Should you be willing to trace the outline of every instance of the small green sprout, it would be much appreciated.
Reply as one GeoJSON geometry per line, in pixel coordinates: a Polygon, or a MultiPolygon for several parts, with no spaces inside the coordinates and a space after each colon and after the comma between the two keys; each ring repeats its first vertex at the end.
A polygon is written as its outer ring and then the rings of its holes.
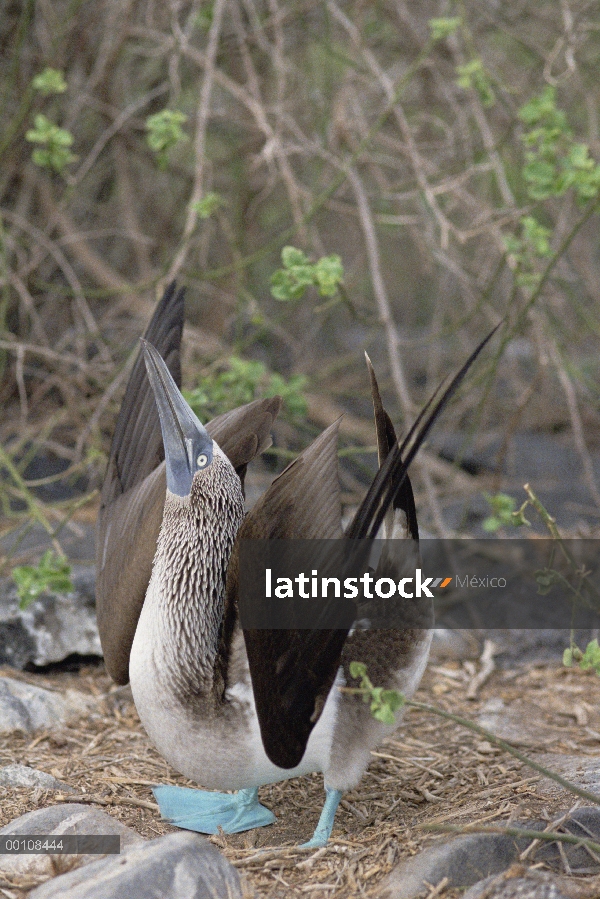
{"type": "Polygon", "coordinates": [[[24,609],[44,592],[69,593],[74,589],[71,578],[71,567],[65,558],[59,556],[51,550],[46,550],[37,566],[16,566],[12,572],[12,577],[16,585],[19,598],[19,608],[24,609]]]}
{"type": "Polygon", "coordinates": [[[360,687],[352,691],[362,694],[364,703],[370,703],[370,710],[373,717],[384,724],[391,725],[395,724],[395,712],[403,706],[405,702],[404,696],[396,690],[387,690],[380,687],[374,687],[367,674],[367,666],[363,663],[352,661],[349,666],[351,677],[360,680],[360,687]]]}
{"type": "Polygon", "coordinates": [[[514,525],[514,513],[516,502],[514,498],[504,493],[498,493],[494,495],[483,493],[484,498],[492,510],[492,514],[484,519],[482,526],[485,531],[494,533],[502,527],[510,525],[514,525]]]}
{"type": "Polygon", "coordinates": [[[228,359],[227,369],[217,372],[211,380],[206,380],[191,391],[184,391],[184,396],[197,416],[203,421],[228,410],[233,407],[250,402],[259,397],[283,396],[284,409],[288,419],[294,420],[301,419],[306,415],[307,404],[303,394],[307,381],[305,375],[293,375],[287,380],[277,373],[273,373],[260,361],[243,359],[237,356],[233,356],[228,359]]]}
{"type": "Polygon", "coordinates": [[[193,205],[193,207],[200,219],[208,219],[218,209],[225,205],[225,200],[221,195],[215,192],[208,192],[202,199],[193,205]]]}
{"type": "Polygon", "coordinates": [[[70,148],[73,143],[73,137],[70,132],[54,124],[44,115],[40,113],[34,118],[34,128],[27,131],[25,136],[27,141],[41,146],[33,151],[32,158],[35,164],[43,168],[49,168],[60,174],[67,165],[74,161],[77,157],[71,153],[70,148]]]}
{"type": "Polygon", "coordinates": [[[443,18],[433,18],[428,21],[431,37],[435,42],[446,38],[455,33],[462,23],[461,17],[447,17],[443,18]]]}
{"type": "Polygon", "coordinates": [[[600,674],[600,647],[597,639],[593,639],[588,644],[583,654],[580,649],[574,645],[564,650],[563,657],[563,665],[566,667],[573,667],[576,662],[582,671],[593,669],[596,674],[600,674]]]}
{"type": "Polygon", "coordinates": [[[177,144],[188,139],[181,126],[187,121],[187,116],[180,111],[165,109],[146,118],[147,144],[157,157],[157,163],[160,169],[165,169],[168,162],[168,153],[177,144]]]}
{"type": "Polygon", "coordinates": [[[61,71],[50,67],[47,67],[40,73],[33,78],[32,85],[35,90],[45,96],[63,93],[67,90],[67,84],[61,71]]]}
{"type": "Polygon", "coordinates": [[[336,254],[323,257],[315,263],[311,262],[303,251],[293,246],[285,246],[281,253],[283,268],[276,270],[271,277],[271,293],[274,298],[281,301],[287,301],[301,299],[308,287],[315,286],[322,297],[333,297],[343,280],[343,269],[341,258],[336,254]]]}

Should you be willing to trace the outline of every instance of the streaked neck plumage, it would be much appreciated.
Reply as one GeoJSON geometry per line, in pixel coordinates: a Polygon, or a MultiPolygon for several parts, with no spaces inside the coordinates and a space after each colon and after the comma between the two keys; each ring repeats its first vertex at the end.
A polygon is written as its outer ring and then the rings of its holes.
{"type": "Polygon", "coordinates": [[[205,692],[212,682],[224,608],[225,580],[233,543],[244,516],[244,500],[240,480],[228,459],[214,445],[217,450],[209,467],[195,475],[189,496],[179,497],[167,491],[164,512],[147,600],[152,597],[155,624],[160,632],[161,653],[164,671],[177,691],[188,695],[190,690],[205,692]]]}

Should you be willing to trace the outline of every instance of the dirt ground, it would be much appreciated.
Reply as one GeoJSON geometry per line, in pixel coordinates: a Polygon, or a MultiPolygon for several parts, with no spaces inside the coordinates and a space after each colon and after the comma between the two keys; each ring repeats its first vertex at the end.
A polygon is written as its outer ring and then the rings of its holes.
{"type": "MultiPolygon", "coordinates": [[[[434,825],[461,826],[476,821],[486,825],[541,817],[549,822],[577,804],[576,797],[548,785],[537,773],[473,733],[433,715],[410,709],[396,735],[376,751],[361,785],[343,799],[328,848],[310,852],[295,847],[312,835],[324,798],[321,776],[300,778],[261,789],[261,801],[278,815],[276,825],[245,834],[210,837],[246,879],[248,890],[261,896],[322,895],[330,899],[374,895],[387,872],[400,860],[449,835],[428,830],[434,825]]],[[[149,839],[174,830],[160,820],[150,787],[158,782],[188,784],[157,754],[140,725],[128,688],[114,688],[102,666],[85,668],[78,674],[37,675],[0,669],[0,673],[52,689],[76,688],[97,698],[97,712],[62,730],[0,737],[0,766],[17,762],[43,770],[73,786],[77,795],[0,787],[0,827],[30,810],[65,801],[93,803],[149,839]]],[[[546,765],[550,753],[600,757],[600,679],[592,673],[564,669],[557,663],[494,671],[475,692],[472,683],[479,670],[472,662],[441,662],[430,666],[416,698],[473,720],[490,699],[501,698],[509,708],[526,707],[530,756],[542,751],[546,765]]],[[[20,899],[34,883],[2,882],[0,896],[20,899]]],[[[437,890],[434,896],[449,897],[455,894],[437,890]]]]}

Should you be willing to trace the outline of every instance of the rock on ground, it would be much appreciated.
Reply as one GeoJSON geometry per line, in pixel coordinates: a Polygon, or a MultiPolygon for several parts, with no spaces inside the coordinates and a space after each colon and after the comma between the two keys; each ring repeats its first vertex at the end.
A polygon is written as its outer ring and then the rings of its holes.
{"type": "Polygon", "coordinates": [[[11,764],[0,769],[0,785],[26,789],[39,788],[43,790],[58,790],[66,792],[75,792],[73,787],[56,779],[51,775],[47,773],[31,767],[18,764],[11,764]]]}
{"type": "Polygon", "coordinates": [[[179,832],[148,841],[142,846],[132,848],[124,855],[107,857],[48,881],[29,893],[29,899],[143,899],[227,899],[240,899],[243,895],[237,871],[210,842],[197,834],[189,832],[179,832]]]}
{"type": "Polygon", "coordinates": [[[580,881],[546,871],[527,869],[520,865],[515,865],[502,874],[492,876],[474,885],[464,894],[463,899],[596,899],[600,894],[600,877],[595,877],[587,881],[580,881]]]}
{"type": "Polygon", "coordinates": [[[20,609],[15,584],[6,580],[0,582],[0,662],[22,670],[29,664],[40,666],[61,661],[73,654],[102,656],[95,615],[95,578],[93,569],[81,565],[73,567],[72,579],[74,587],[73,592],[66,595],[49,593],[41,596],[24,610],[20,609]]]}
{"type": "MultiPolygon", "coordinates": [[[[388,875],[380,890],[381,899],[413,899],[428,892],[428,884],[435,886],[447,878],[446,888],[472,887],[462,899],[564,899],[564,896],[577,899],[578,893],[569,891],[564,884],[577,883],[566,878],[528,879],[530,872],[525,867],[516,864],[520,854],[531,842],[530,838],[517,838],[502,834],[481,834],[465,835],[431,847],[402,862],[388,875]],[[523,883],[517,879],[524,875],[523,883]]],[[[559,870],[566,864],[572,874],[596,874],[600,867],[598,858],[581,846],[544,841],[536,848],[531,860],[559,870]]],[[[596,841],[600,840],[600,807],[582,807],[574,811],[557,826],[562,832],[596,841]]],[[[530,830],[543,830],[547,823],[536,820],[514,824],[530,830]]],[[[594,893],[581,893],[581,899],[600,896],[600,890],[594,893]]],[[[600,885],[600,876],[593,881],[600,885]]]]}
{"type": "Polygon", "coordinates": [[[435,845],[400,863],[384,880],[378,893],[383,899],[411,899],[429,891],[427,885],[435,885],[448,878],[447,888],[469,887],[486,876],[506,870],[519,856],[529,841],[518,841],[511,837],[501,834],[469,834],[435,845]]]}
{"type": "Polygon", "coordinates": [[[52,728],[89,713],[94,704],[93,699],[76,690],[67,690],[60,694],[46,689],[35,687],[25,682],[6,677],[0,677],[0,733],[7,733],[17,730],[31,732],[39,728],[52,728]]]}
{"type": "MultiPolygon", "coordinates": [[[[134,830],[122,824],[116,819],[96,808],[78,803],[68,803],[35,810],[17,818],[0,830],[0,836],[27,835],[69,835],[73,834],[88,835],[120,835],[121,852],[146,842],[134,830]]],[[[57,870],[73,867],[73,865],[84,865],[99,860],[97,855],[38,855],[34,854],[14,855],[2,854],[0,858],[0,875],[6,877],[43,876],[53,876],[57,870]]],[[[117,860],[123,856],[114,856],[117,860]]]]}

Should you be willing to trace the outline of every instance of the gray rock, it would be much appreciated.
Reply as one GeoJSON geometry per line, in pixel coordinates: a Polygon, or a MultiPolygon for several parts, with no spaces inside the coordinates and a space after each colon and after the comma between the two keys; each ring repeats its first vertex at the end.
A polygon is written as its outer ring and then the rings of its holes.
{"type": "Polygon", "coordinates": [[[0,734],[17,730],[31,732],[41,727],[51,728],[78,718],[89,713],[94,705],[94,699],[74,690],[67,690],[60,694],[7,677],[0,677],[0,734]]]}
{"type": "MultiPolygon", "coordinates": [[[[570,896],[567,879],[550,876],[537,880],[537,870],[533,877],[521,865],[511,866],[519,860],[519,855],[532,841],[528,838],[519,839],[501,834],[474,834],[460,837],[430,848],[399,864],[388,876],[382,885],[379,895],[391,899],[412,899],[428,891],[426,884],[437,885],[443,878],[448,878],[447,888],[459,888],[474,885],[462,899],[561,899],[562,895],[570,896]]],[[[571,873],[579,875],[599,873],[600,861],[582,846],[552,843],[544,841],[538,845],[530,856],[530,861],[564,871],[565,858],[571,873]]],[[[559,827],[562,831],[600,842],[600,807],[583,807],[574,811],[559,827]]],[[[525,829],[543,830],[547,822],[531,821],[522,824],[525,829]]],[[[595,898],[600,894],[598,890],[589,894],[595,898]]],[[[600,877],[595,879],[596,886],[600,888],[600,877]]]]}
{"type": "MultiPolygon", "coordinates": [[[[513,433],[506,445],[504,430],[495,437],[490,434],[480,435],[474,447],[465,448],[470,443],[463,433],[450,433],[441,429],[431,435],[430,442],[445,459],[460,463],[470,473],[503,472],[501,490],[517,498],[519,504],[526,498],[521,485],[533,479],[539,499],[548,510],[560,510],[561,527],[570,529],[584,520],[595,525],[580,456],[569,435],[526,431],[513,433]]],[[[476,526],[489,512],[489,507],[480,496],[474,495],[466,509],[463,499],[446,509],[446,522],[450,527],[463,528],[466,511],[469,530],[483,536],[484,532],[476,526]]],[[[600,477],[600,454],[597,450],[589,453],[596,480],[600,477]]],[[[533,531],[545,534],[545,527],[537,516],[532,516],[533,531]]]]}
{"type": "Polygon", "coordinates": [[[58,780],[48,773],[26,766],[18,764],[13,764],[0,769],[0,785],[16,788],[39,788],[45,790],[58,790],[70,792],[74,792],[73,788],[66,784],[58,780]]]}
{"type": "MultiPolygon", "coordinates": [[[[565,630],[544,628],[500,630],[492,629],[485,635],[493,641],[496,647],[495,661],[498,667],[504,668],[536,662],[547,662],[558,665],[562,663],[563,650],[569,646],[570,632],[565,630]]],[[[585,646],[592,637],[590,632],[579,632],[577,637],[581,636],[581,643],[585,646]]]]}
{"type": "Polygon", "coordinates": [[[480,656],[483,643],[480,632],[460,630],[443,627],[434,628],[430,653],[433,660],[449,659],[459,661],[466,659],[475,659],[480,656]]]}
{"type": "MultiPolygon", "coordinates": [[[[569,755],[557,753],[540,753],[533,756],[535,760],[545,767],[555,772],[576,785],[600,796],[600,768],[597,757],[588,757],[581,755],[569,755]]],[[[560,792],[567,798],[574,798],[570,793],[554,781],[544,777],[540,782],[539,789],[545,793],[549,792],[555,795],[560,792]]]]}
{"type": "Polygon", "coordinates": [[[238,873],[212,844],[198,834],[187,832],[177,832],[146,842],[143,846],[132,848],[124,855],[107,857],[48,881],[31,892],[28,899],[143,899],[236,899],[243,896],[238,873]]]}
{"type": "Polygon", "coordinates": [[[429,891],[427,884],[436,885],[445,878],[448,878],[448,888],[458,888],[470,886],[485,877],[503,871],[517,859],[529,841],[520,841],[501,834],[468,834],[431,847],[400,863],[385,879],[378,894],[389,899],[411,899],[429,891]]]}
{"type": "Polygon", "coordinates": [[[501,875],[494,875],[474,885],[463,895],[462,899],[596,899],[600,885],[597,878],[585,881],[557,875],[551,872],[531,869],[525,870],[520,866],[515,866],[501,875]]]}
{"type": "MultiPolygon", "coordinates": [[[[135,831],[100,810],[83,804],[69,803],[49,807],[32,811],[14,820],[0,830],[0,836],[19,835],[67,835],[71,834],[104,835],[118,834],[121,840],[121,852],[145,842],[135,831]]],[[[99,860],[97,855],[12,855],[0,855],[0,874],[6,877],[41,876],[53,876],[62,861],[64,867],[91,863],[99,860]]]]}
{"type": "Polygon", "coordinates": [[[68,595],[52,594],[43,595],[24,610],[20,609],[15,585],[10,581],[0,581],[0,663],[21,669],[30,664],[41,666],[60,661],[73,654],[102,656],[95,616],[94,570],[84,566],[74,566],[72,576],[74,591],[68,595]]]}
{"type": "MultiPolygon", "coordinates": [[[[564,870],[564,861],[565,857],[572,873],[577,875],[596,874],[600,871],[600,862],[597,855],[590,852],[583,847],[571,844],[562,844],[560,849],[558,843],[544,843],[535,850],[535,862],[544,862],[547,866],[560,870],[564,870]]],[[[600,843],[600,807],[592,807],[577,808],[559,828],[561,832],[568,833],[595,841],[600,843]]],[[[596,778],[600,780],[600,775],[596,771],[596,778]]]]}
{"type": "Polygon", "coordinates": [[[523,699],[518,699],[506,705],[501,698],[496,697],[487,701],[483,706],[480,713],[477,717],[477,723],[491,732],[496,736],[516,746],[533,747],[545,747],[562,739],[564,734],[561,728],[547,724],[544,719],[542,710],[533,703],[523,699]]]}

